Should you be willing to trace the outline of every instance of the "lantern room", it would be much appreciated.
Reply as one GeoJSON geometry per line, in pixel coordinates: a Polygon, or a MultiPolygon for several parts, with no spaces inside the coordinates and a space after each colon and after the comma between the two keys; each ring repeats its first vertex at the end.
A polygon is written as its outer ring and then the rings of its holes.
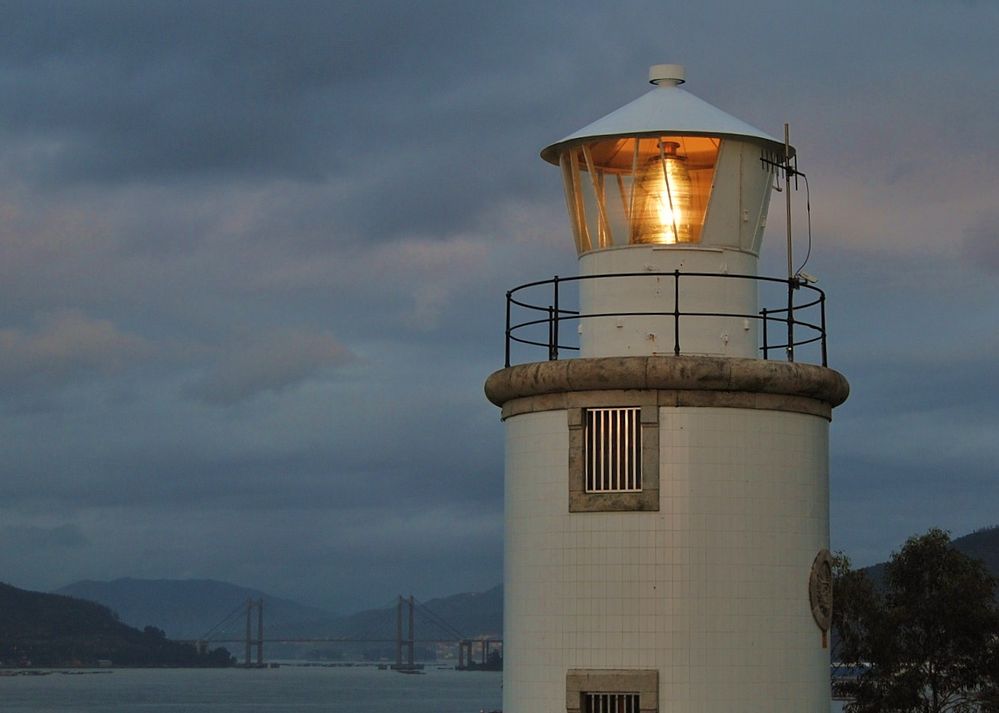
{"type": "Polygon", "coordinates": [[[580,356],[680,354],[695,354],[758,358],[760,339],[757,268],[772,187],[793,152],[789,146],[683,90],[684,70],[679,64],[653,65],[648,76],[655,88],[630,103],[542,150],[541,157],[561,168],[570,225],[580,263],[578,332],[580,356]],[[596,280],[611,275],[635,279],[596,280]]]}
{"type": "Polygon", "coordinates": [[[542,158],[561,167],[570,222],[578,254],[609,248],[640,245],[716,246],[758,254],[767,212],[774,168],[786,151],[782,143],[683,90],[684,70],[680,65],[654,65],[650,70],[650,81],[656,88],[634,101],[541,151],[542,158]]]}

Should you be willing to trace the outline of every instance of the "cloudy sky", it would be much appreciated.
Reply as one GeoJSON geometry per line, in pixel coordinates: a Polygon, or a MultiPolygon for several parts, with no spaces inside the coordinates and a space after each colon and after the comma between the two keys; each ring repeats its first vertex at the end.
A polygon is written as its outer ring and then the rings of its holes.
{"type": "MultiPolygon", "coordinates": [[[[958,535],[999,522],[999,161],[998,5],[992,2],[545,2],[29,2],[0,6],[0,581],[43,590],[84,578],[211,576],[346,612],[411,591],[419,598],[490,587],[502,579],[502,425],[480,390],[487,374],[502,366],[503,292],[518,283],[576,271],[558,171],[538,158],[540,148],[644,93],[649,63],[683,62],[690,91],[776,136],[787,121],[811,185],[814,249],[808,266],[830,295],[830,364],[850,378],[854,394],[836,413],[832,433],[832,540],[862,565],[882,559],[908,535],[939,525],[958,535]]],[[[783,271],[783,220],[772,220],[763,264],[771,275],[783,271]]]]}

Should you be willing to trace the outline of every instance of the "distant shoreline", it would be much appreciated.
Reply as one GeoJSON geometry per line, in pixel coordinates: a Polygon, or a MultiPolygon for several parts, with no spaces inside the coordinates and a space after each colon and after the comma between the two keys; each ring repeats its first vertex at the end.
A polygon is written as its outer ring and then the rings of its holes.
{"type": "Polygon", "coordinates": [[[43,668],[0,668],[0,677],[34,676],[59,675],[76,675],[109,674],[114,672],[109,669],[103,669],[87,668],[78,670],[62,668],[55,669],[43,668]]]}

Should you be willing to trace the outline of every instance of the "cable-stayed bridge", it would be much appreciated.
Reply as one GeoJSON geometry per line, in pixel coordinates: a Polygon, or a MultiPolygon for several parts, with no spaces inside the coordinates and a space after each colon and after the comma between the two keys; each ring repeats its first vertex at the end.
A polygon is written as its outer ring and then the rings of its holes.
{"type": "Polygon", "coordinates": [[[391,668],[403,672],[415,672],[423,667],[414,661],[416,644],[451,644],[457,648],[458,670],[486,666],[490,661],[490,652],[502,652],[501,638],[473,638],[460,631],[441,616],[411,595],[407,598],[399,595],[395,606],[394,637],[386,635],[388,621],[384,619],[370,622],[372,631],[363,635],[319,636],[265,636],[263,598],[242,600],[214,626],[193,642],[203,651],[211,644],[244,644],[244,667],[264,667],[264,644],[333,643],[382,644],[394,643],[396,656],[391,668]]]}

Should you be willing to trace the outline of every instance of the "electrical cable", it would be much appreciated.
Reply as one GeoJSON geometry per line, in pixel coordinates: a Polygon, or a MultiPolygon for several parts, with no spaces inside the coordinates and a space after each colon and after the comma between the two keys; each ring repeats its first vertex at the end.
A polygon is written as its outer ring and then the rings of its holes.
{"type": "Polygon", "coordinates": [[[803,173],[798,173],[804,180],[806,187],[806,208],[808,245],[805,258],[795,272],[795,276],[799,275],[806,265],[810,257],[812,246],[812,231],[810,205],[810,188],[807,176],[803,173]]]}

